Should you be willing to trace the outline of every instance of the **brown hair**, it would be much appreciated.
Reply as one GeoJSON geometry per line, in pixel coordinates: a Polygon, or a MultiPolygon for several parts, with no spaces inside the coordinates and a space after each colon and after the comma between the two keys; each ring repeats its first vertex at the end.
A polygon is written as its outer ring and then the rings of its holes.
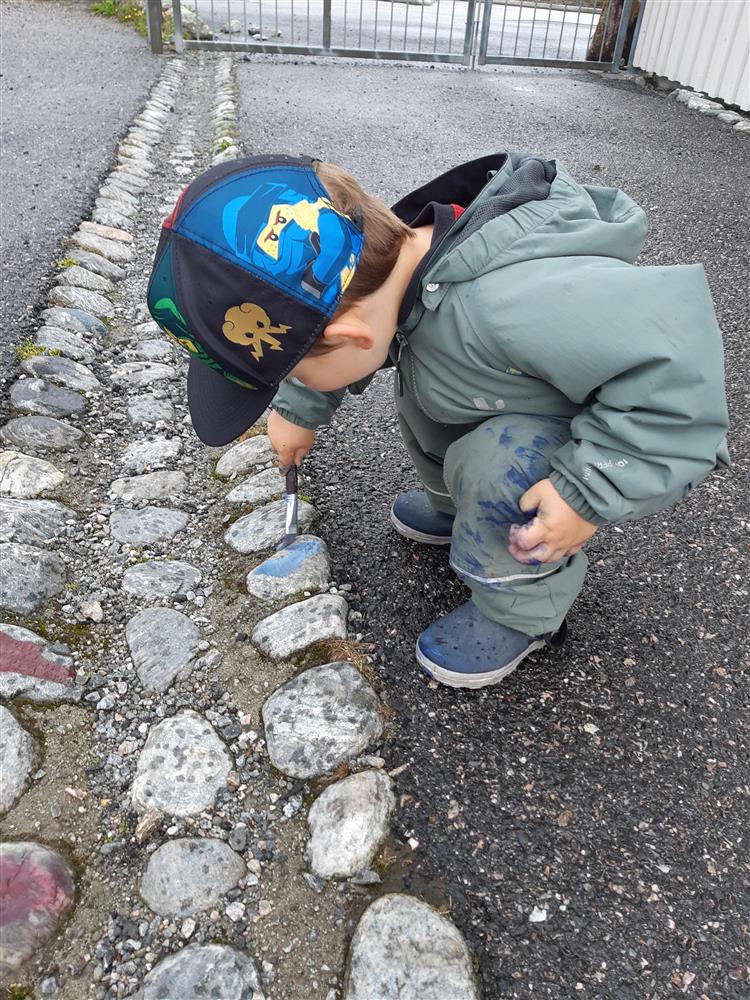
{"type": "MultiPolygon", "coordinates": [[[[413,236],[413,231],[388,209],[382,201],[364,191],[355,178],[345,170],[337,165],[321,161],[314,161],[316,172],[330,195],[333,206],[338,211],[354,219],[362,226],[364,233],[364,246],[358,266],[341,300],[335,316],[376,291],[384,284],[394,268],[404,241],[413,236]]],[[[321,354],[331,349],[320,336],[310,349],[309,354],[321,354]]]]}

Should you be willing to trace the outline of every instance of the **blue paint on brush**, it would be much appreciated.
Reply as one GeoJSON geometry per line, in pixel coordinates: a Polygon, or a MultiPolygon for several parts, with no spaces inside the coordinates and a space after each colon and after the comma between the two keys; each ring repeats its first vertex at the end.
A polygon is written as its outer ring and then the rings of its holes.
{"type": "Polygon", "coordinates": [[[252,571],[251,575],[262,575],[279,578],[290,575],[301,566],[304,561],[321,550],[321,542],[316,539],[305,539],[293,542],[285,549],[271,557],[252,571]]]}

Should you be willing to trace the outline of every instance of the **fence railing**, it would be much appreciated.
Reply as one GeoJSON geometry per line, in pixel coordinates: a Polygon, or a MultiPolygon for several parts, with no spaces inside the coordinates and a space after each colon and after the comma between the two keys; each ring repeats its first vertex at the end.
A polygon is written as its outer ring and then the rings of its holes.
{"type": "MultiPolygon", "coordinates": [[[[646,0],[421,0],[235,0],[194,0],[189,4],[173,0],[171,12],[175,50],[196,49],[451,63],[467,65],[508,64],[619,69],[627,43],[637,28],[635,15],[642,12],[646,0]]],[[[162,51],[162,8],[159,0],[146,0],[151,44],[154,51],[162,51]]]]}

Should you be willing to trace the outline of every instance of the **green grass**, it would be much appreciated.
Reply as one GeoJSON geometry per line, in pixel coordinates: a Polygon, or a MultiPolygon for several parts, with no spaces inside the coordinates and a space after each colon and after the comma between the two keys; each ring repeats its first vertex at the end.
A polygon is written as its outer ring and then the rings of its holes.
{"type": "Polygon", "coordinates": [[[46,349],[42,346],[35,343],[29,338],[18,345],[15,349],[16,357],[21,361],[29,359],[35,356],[46,354],[46,349]]]}
{"type": "Polygon", "coordinates": [[[65,257],[57,262],[58,268],[62,269],[66,269],[77,265],[77,261],[70,257],[65,257]]]}
{"type": "Polygon", "coordinates": [[[98,0],[90,8],[93,13],[100,16],[113,17],[122,23],[129,24],[142,36],[147,37],[146,16],[143,6],[133,0],[98,0]]]}

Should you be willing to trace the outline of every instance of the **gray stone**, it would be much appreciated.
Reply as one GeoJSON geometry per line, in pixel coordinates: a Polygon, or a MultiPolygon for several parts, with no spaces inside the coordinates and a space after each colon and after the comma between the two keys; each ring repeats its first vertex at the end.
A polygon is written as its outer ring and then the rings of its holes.
{"type": "Polygon", "coordinates": [[[138,761],[136,773],[131,790],[132,801],[137,811],[143,813],[154,807],[167,815],[186,817],[199,813],[213,804],[217,792],[225,786],[231,767],[231,760],[224,746],[209,723],[195,711],[186,710],[152,727],[138,761]]]}
{"type": "Polygon", "coordinates": [[[274,766],[283,773],[298,778],[318,777],[329,773],[343,762],[356,757],[382,736],[380,701],[372,688],[357,670],[348,662],[338,661],[306,670],[276,690],[265,702],[262,713],[269,756],[274,766]]]}
{"type": "Polygon", "coordinates": [[[133,398],[127,405],[127,416],[134,425],[151,425],[161,421],[171,423],[174,418],[174,408],[170,400],[157,398],[151,395],[144,395],[133,398]]]}
{"type": "Polygon", "coordinates": [[[283,496],[285,488],[285,480],[276,467],[264,470],[241,483],[232,490],[226,497],[226,502],[244,505],[254,505],[267,502],[283,496]]]}
{"type": "Polygon", "coordinates": [[[59,420],[46,416],[24,416],[14,418],[0,428],[0,438],[5,444],[30,451],[69,450],[81,441],[83,435],[81,431],[59,420]]]}
{"type": "Polygon", "coordinates": [[[716,115],[725,108],[721,103],[694,96],[687,101],[687,107],[691,110],[697,110],[703,113],[711,115],[716,115]]]}
{"type": "Polygon", "coordinates": [[[53,644],[35,633],[22,627],[5,623],[0,625],[0,649],[2,654],[3,668],[0,672],[0,698],[7,699],[18,697],[40,703],[75,702],[81,700],[82,688],[75,684],[75,671],[68,647],[62,644],[53,644]]]}
{"type": "Polygon", "coordinates": [[[106,210],[114,210],[129,219],[133,219],[137,213],[139,208],[139,201],[131,193],[111,185],[99,193],[96,202],[96,207],[106,210]]]}
{"type": "Polygon", "coordinates": [[[142,184],[140,190],[142,190],[148,185],[149,171],[145,170],[134,163],[119,163],[110,174],[110,179],[116,179],[120,182],[124,177],[133,182],[138,181],[142,184]]]}
{"type": "Polygon", "coordinates": [[[101,238],[112,240],[118,242],[129,244],[133,244],[133,236],[127,232],[116,227],[112,227],[94,222],[90,221],[85,221],[80,224],[79,230],[93,234],[101,238]]]}
{"type": "Polygon", "coordinates": [[[99,317],[114,317],[114,305],[100,293],[70,286],[59,285],[52,288],[48,295],[48,300],[52,303],[60,306],[76,308],[90,312],[99,317]]]}
{"type": "Polygon", "coordinates": [[[157,472],[114,480],[110,488],[110,495],[126,502],[142,499],[155,500],[181,496],[187,491],[188,485],[187,477],[183,472],[157,472]]]}
{"type": "Polygon", "coordinates": [[[193,944],[164,959],[145,977],[141,991],[135,995],[134,1000],[183,1000],[215,997],[221,1000],[264,1000],[261,981],[254,963],[248,956],[227,946],[214,944],[204,945],[193,944]]]}
{"type": "Polygon", "coordinates": [[[192,589],[200,582],[202,575],[198,569],[187,563],[174,560],[152,561],[135,565],[125,570],[122,581],[122,588],[127,592],[147,600],[153,600],[171,597],[178,594],[185,594],[192,589]]]}
{"type": "Polygon", "coordinates": [[[48,599],[61,591],[66,583],[66,568],[60,557],[55,554],[28,545],[16,543],[0,543],[0,566],[4,567],[0,579],[0,607],[22,614],[27,614],[37,609],[48,599]]]}
{"type": "Polygon", "coordinates": [[[241,474],[257,466],[262,465],[274,459],[275,455],[267,435],[258,435],[231,447],[219,460],[216,467],[216,474],[221,477],[226,478],[234,474],[241,474]]]}
{"type": "Polygon", "coordinates": [[[105,203],[108,199],[99,198],[92,214],[92,219],[104,225],[118,228],[124,230],[132,230],[135,224],[132,218],[122,211],[118,211],[114,206],[114,202],[112,208],[107,207],[105,203]]]}
{"type": "Polygon", "coordinates": [[[63,532],[67,524],[75,522],[77,515],[62,504],[52,501],[3,498],[0,501],[0,542],[14,542],[31,545],[42,546],[49,540],[55,538],[63,532]]]}
{"type": "Polygon", "coordinates": [[[214,36],[212,30],[200,16],[197,12],[195,8],[186,4],[182,4],[181,9],[183,32],[185,38],[211,40],[214,36]]]}
{"type": "Polygon", "coordinates": [[[0,868],[2,872],[3,908],[7,915],[0,938],[0,982],[5,982],[33,956],[38,953],[65,917],[73,902],[74,884],[72,873],[64,860],[56,853],[36,843],[24,841],[0,843],[0,868]]]}
{"type": "Polygon", "coordinates": [[[315,801],[309,811],[308,820],[311,836],[308,848],[308,858],[312,872],[323,878],[350,877],[370,866],[379,847],[389,832],[390,819],[395,807],[395,799],[391,786],[391,779],[380,769],[353,774],[327,787],[315,801]]]}
{"type": "Polygon", "coordinates": [[[76,265],[61,269],[57,277],[58,282],[63,285],[68,285],[92,291],[109,292],[114,291],[114,286],[110,280],[87,269],[76,265]]]}
{"type": "Polygon", "coordinates": [[[88,368],[68,358],[52,356],[38,355],[21,361],[21,367],[23,371],[34,376],[66,387],[75,390],[87,391],[101,388],[101,383],[88,368]]]}
{"type": "Polygon", "coordinates": [[[341,596],[325,594],[313,597],[285,608],[262,620],[253,630],[252,641],[255,646],[275,660],[284,659],[295,655],[317,642],[337,638],[342,639],[347,637],[347,617],[348,607],[346,602],[341,596]]]}
{"type": "Polygon", "coordinates": [[[136,347],[135,352],[139,358],[150,361],[170,361],[174,359],[174,350],[171,344],[164,338],[152,339],[141,341],[136,347]]]}
{"type": "Polygon", "coordinates": [[[53,465],[45,460],[25,455],[11,450],[0,452],[0,496],[8,496],[22,499],[35,497],[56,487],[65,479],[64,475],[53,465]]]}
{"type": "Polygon", "coordinates": [[[69,331],[63,330],[48,326],[43,326],[35,335],[34,339],[36,344],[45,348],[49,351],[56,351],[72,360],[89,364],[95,360],[96,354],[81,337],[69,331]]]}
{"type": "Polygon", "coordinates": [[[10,392],[10,404],[12,409],[31,412],[49,416],[67,416],[80,413],[86,409],[86,401],[76,392],[55,386],[40,379],[24,378],[13,383],[10,392]]]}
{"type": "Polygon", "coordinates": [[[133,331],[136,340],[140,343],[146,339],[158,339],[160,343],[169,344],[158,324],[150,318],[133,326],[133,331]]]}
{"type": "Polygon", "coordinates": [[[736,122],[732,127],[734,131],[739,132],[746,133],[750,132],[750,120],[746,119],[742,119],[736,122]]]}
{"type": "Polygon", "coordinates": [[[168,438],[161,436],[150,439],[134,442],[126,447],[121,459],[122,466],[127,469],[134,472],[144,472],[150,469],[157,469],[176,459],[182,451],[182,443],[179,437],[168,438]]]}
{"type": "Polygon", "coordinates": [[[734,123],[742,120],[742,116],[736,112],[725,110],[718,113],[716,117],[720,121],[725,124],[734,124],[734,123]]]}
{"type": "Polygon", "coordinates": [[[240,857],[222,840],[196,838],[174,840],[163,845],[154,852],[150,859],[140,887],[142,897],[153,911],[164,916],[187,916],[199,913],[217,905],[225,893],[234,887],[246,873],[246,866],[240,857]]]}
{"type": "Polygon", "coordinates": [[[114,511],[110,517],[110,527],[113,537],[119,541],[135,546],[149,545],[159,541],[169,540],[186,527],[188,520],[188,515],[180,511],[164,508],[149,506],[139,510],[124,508],[114,511]]]}
{"type": "Polygon", "coordinates": [[[268,558],[248,574],[246,584],[248,592],[254,596],[267,601],[280,600],[306,591],[313,592],[327,589],[330,583],[330,560],[327,547],[323,540],[311,535],[301,535],[285,549],[268,558]]]}
{"type": "MultiPolygon", "coordinates": [[[[126,274],[125,269],[119,265],[96,253],[84,250],[78,247],[70,246],[66,252],[66,256],[74,260],[83,267],[95,273],[114,281],[122,280],[126,274]]],[[[129,193],[125,187],[118,184],[117,187],[112,186],[112,191],[117,191],[119,196],[123,198],[133,198],[133,195],[129,193]]]]}
{"type": "Polygon", "coordinates": [[[105,239],[90,232],[80,230],[72,236],[72,242],[84,249],[98,253],[110,261],[118,263],[127,263],[133,260],[133,252],[128,246],[115,240],[105,239]]]}
{"type": "Polygon", "coordinates": [[[223,24],[220,29],[220,32],[224,34],[237,34],[242,32],[242,26],[239,20],[233,19],[223,24]]]}
{"type": "Polygon", "coordinates": [[[91,314],[78,309],[70,309],[55,306],[46,309],[41,313],[45,325],[70,331],[74,333],[91,334],[104,338],[109,334],[107,328],[101,320],[91,314]]]}
{"type": "MultiPolygon", "coordinates": [[[[240,518],[225,532],[224,539],[227,545],[236,551],[245,554],[258,553],[273,547],[285,536],[286,510],[284,501],[278,501],[259,508],[240,518]]],[[[298,503],[298,527],[300,532],[304,532],[311,524],[315,515],[314,507],[301,499],[298,503]]]]}
{"type": "Polygon", "coordinates": [[[33,742],[30,736],[21,726],[10,711],[0,705],[0,814],[7,812],[20,795],[27,780],[33,763],[33,742]]]}
{"type": "Polygon", "coordinates": [[[116,383],[128,387],[141,387],[163,379],[171,379],[177,376],[176,369],[168,365],[143,361],[128,362],[117,367],[111,374],[111,380],[116,383]]]}
{"type": "Polygon", "coordinates": [[[146,177],[142,177],[135,173],[120,166],[115,169],[109,176],[107,183],[116,185],[118,189],[123,189],[132,195],[140,195],[148,184],[146,177]]]}
{"type": "Polygon", "coordinates": [[[200,632],[187,616],[175,610],[163,608],[149,608],[141,611],[128,621],[125,634],[132,660],[142,684],[147,688],[161,692],[167,689],[178,676],[186,677],[191,671],[200,641],[200,632]]]}
{"type": "Polygon", "coordinates": [[[479,994],[474,978],[470,953],[462,936],[452,923],[427,904],[413,897],[399,894],[387,894],[372,903],[361,918],[352,940],[343,994],[344,1000],[443,1000],[450,997],[456,1000],[478,1000],[479,994]]]}

